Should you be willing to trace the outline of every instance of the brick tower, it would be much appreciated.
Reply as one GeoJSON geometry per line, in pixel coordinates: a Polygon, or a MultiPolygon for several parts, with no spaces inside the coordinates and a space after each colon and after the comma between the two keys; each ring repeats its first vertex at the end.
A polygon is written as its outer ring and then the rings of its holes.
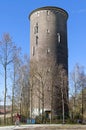
{"type": "Polygon", "coordinates": [[[49,6],[47,7],[43,7],[32,11],[29,16],[30,22],[30,60],[34,62],[36,69],[38,72],[34,73],[36,74],[34,81],[33,90],[31,88],[30,99],[31,99],[30,102],[31,114],[34,116],[38,115],[44,112],[46,112],[47,113],[52,111],[53,115],[55,116],[55,115],[59,116],[62,114],[63,106],[62,102],[64,101],[64,110],[65,114],[67,112],[68,114],[68,106],[67,102],[68,98],[68,56],[67,37],[67,20],[68,16],[67,12],[63,9],[57,7],[49,6]],[[64,85],[64,80],[61,79],[62,78],[58,76],[60,72],[57,68],[62,68],[56,66],[61,65],[63,69],[64,67],[65,73],[63,77],[65,77],[65,81],[66,83],[64,85]],[[62,83],[65,88],[63,92],[62,90],[64,89],[62,87],[61,89],[62,83]],[[63,81],[60,83],[61,80],[63,81]]]}

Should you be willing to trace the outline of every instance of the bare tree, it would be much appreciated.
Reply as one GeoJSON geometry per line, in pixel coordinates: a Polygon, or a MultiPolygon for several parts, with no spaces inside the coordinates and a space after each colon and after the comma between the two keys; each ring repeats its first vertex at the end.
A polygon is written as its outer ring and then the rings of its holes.
{"type": "Polygon", "coordinates": [[[34,89],[35,83],[35,77],[37,69],[36,62],[35,65],[33,61],[30,61],[30,75],[29,79],[30,87],[30,117],[32,118],[34,116],[33,111],[34,111],[33,108],[34,104],[33,103],[34,89]]]}
{"type": "Polygon", "coordinates": [[[31,89],[30,93],[31,97],[30,99],[31,113],[35,113],[34,112],[33,106],[34,107],[32,103],[33,101],[33,95],[35,99],[36,97],[37,102],[38,112],[40,114],[42,114],[42,123],[44,119],[44,106],[45,102],[44,104],[45,100],[45,87],[47,79],[46,80],[47,69],[43,67],[42,63],[40,67],[38,67],[38,62],[31,62],[30,73],[30,87],[31,85],[30,89],[31,87],[30,91],[31,89]]]}
{"type": "Polygon", "coordinates": [[[71,73],[72,80],[71,80],[73,85],[72,85],[70,89],[71,93],[70,98],[70,107],[71,111],[73,120],[75,118],[80,118],[80,115],[83,121],[84,109],[84,103],[85,105],[84,99],[85,95],[84,97],[85,93],[84,92],[86,85],[86,76],[84,72],[84,68],[81,66],[77,64],[76,63],[74,71],[71,73]],[[72,87],[73,89],[75,91],[72,91],[72,87]]]}
{"type": "Polygon", "coordinates": [[[84,95],[84,91],[86,87],[86,76],[84,71],[84,67],[78,65],[78,71],[79,69],[78,74],[78,88],[80,88],[81,98],[81,110],[82,120],[83,122],[84,116],[84,104],[85,104],[84,100],[85,96],[84,95]]]}
{"type": "Polygon", "coordinates": [[[73,108],[72,112],[72,116],[73,120],[76,114],[76,110],[77,106],[76,108],[77,97],[78,89],[79,91],[78,84],[78,66],[76,65],[73,72],[71,73],[72,85],[70,89],[71,89],[70,92],[71,90],[71,95],[73,98],[73,105],[72,109],[73,108]]]}
{"type": "Polygon", "coordinates": [[[21,49],[16,47],[16,44],[13,48],[13,55],[12,53],[13,57],[13,61],[12,65],[11,69],[12,67],[11,74],[12,88],[12,109],[11,114],[12,122],[13,124],[13,116],[15,112],[15,108],[14,110],[15,106],[15,89],[17,85],[17,82],[18,78],[17,78],[19,74],[20,64],[21,60],[20,57],[20,53],[21,49]]]}
{"type": "Polygon", "coordinates": [[[29,58],[26,56],[25,55],[22,59],[22,62],[19,68],[18,75],[17,84],[18,89],[19,87],[18,99],[19,97],[20,110],[20,114],[22,114],[26,116],[29,116],[29,58]]]}
{"type": "MultiPolygon", "coordinates": [[[[41,62],[41,59],[39,62],[35,61],[31,65],[30,70],[31,74],[30,75],[31,79],[30,80],[32,84],[31,91],[31,100],[29,101],[34,102],[33,95],[34,97],[38,103],[39,114],[41,114],[40,111],[41,109],[42,115],[42,124],[44,120],[43,117],[44,119],[44,113],[49,112],[49,110],[51,114],[50,121],[51,123],[54,116],[57,111],[58,108],[56,107],[59,105],[55,102],[57,102],[57,99],[60,105],[60,114],[62,113],[62,109],[61,107],[63,107],[63,116],[66,116],[65,111],[69,112],[68,111],[68,107],[67,109],[68,103],[68,81],[67,72],[66,74],[65,69],[56,63],[55,60],[52,62],[52,57],[50,60],[49,57],[46,61],[45,58],[43,61],[43,58],[41,62]],[[61,91],[62,93],[60,96],[61,91]],[[62,101],[59,100],[63,99],[62,100],[62,101]],[[40,61],[40,65],[39,63],[40,61]],[[48,65],[49,63],[49,67],[48,65]],[[62,102],[63,104],[61,104],[62,102]],[[56,104],[57,104],[56,106],[55,104],[56,104]],[[63,72],[65,73],[62,73],[63,72]],[[64,103],[63,102],[64,100],[64,103]]],[[[32,105],[31,104],[31,112],[33,108],[32,107],[35,107],[32,105]]]]}
{"type": "Polygon", "coordinates": [[[1,42],[0,43],[0,61],[4,71],[4,122],[6,125],[6,103],[7,89],[8,89],[7,86],[7,73],[9,65],[11,64],[13,60],[12,57],[13,45],[10,35],[7,33],[3,35],[3,38],[1,42]]]}
{"type": "Polygon", "coordinates": [[[64,119],[68,117],[69,113],[69,109],[68,108],[69,104],[68,91],[68,75],[66,69],[65,70],[64,66],[56,64],[58,63],[54,61],[52,65],[51,63],[49,74],[51,79],[49,79],[51,88],[51,123],[52,121],[52,120],[55,115],[55,110],[56,112],[57,116],[59,112],[60,116],[62,115],[63,119],[63,123],[64,123],[64,119]],[[58,100],[59,104],[55,105],[58,100]]]}
{"type": "Polygon", "coordinates": [[[61,66],[58,68],[60,72],[59,76],[60,74],[60,84],[61,92],[62,106],[62,121],[63,119],[62,123],[64,124],[65,123],[65,119],[66,117],[64,116],[69,116],[67,115],[69,114],[65,113],[67,109],[67,113],[68,112],[67,108],[68,110],[68,80],[67,73],[64,68],[65,67],[61,66]]]}
{"type": "Polygon", "coordinates": [[[22,82],[21,87],[22,85],[21,90],[21,113],[28,117],[29,115],[29,75],[28,64],[23,66],[22,66],[21,70],[22,70],[21,74],[25,76],[23,77],[22,78],[22,82]]]}

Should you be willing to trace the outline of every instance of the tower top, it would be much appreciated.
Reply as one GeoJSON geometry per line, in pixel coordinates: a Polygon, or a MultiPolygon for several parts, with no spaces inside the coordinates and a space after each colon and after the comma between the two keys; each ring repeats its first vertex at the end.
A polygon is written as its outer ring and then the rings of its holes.
{"type": "Polygon", "coordinates": [[[30,16],[35,12],[43,10],[50,10],[55,11],[62,14],[62,15],[66,17],[66,20],[68,18],[68,14],[64,9],[54,6],[44,6],[46,7],[41,7],[34,10],[30,13],[29,18],[30,20],[30,16]]]}

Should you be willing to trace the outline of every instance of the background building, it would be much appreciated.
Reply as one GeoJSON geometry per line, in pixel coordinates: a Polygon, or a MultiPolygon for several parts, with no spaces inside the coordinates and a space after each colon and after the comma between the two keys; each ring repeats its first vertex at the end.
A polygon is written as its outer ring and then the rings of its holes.
{"type": "Polygon", "coordinates": [[[67,37],[67,21],[68,15],[66,11],[60,8],[56,7],[48,6],[50,7],[45,7],[39,8],[31,12],[30,17],[29,15],[30,23],[30,60],[34,62],[35,66],[36,75],[34,79],[34,82],[31,89],[31,101],[30,105],[31,109],[31,113],[33,116],[45,112],[52,112],[55,117],[55,115],[59,116],[62,115],[63,110],[65,112],[63,113],[68,113],[68,56],[67,37]]]}

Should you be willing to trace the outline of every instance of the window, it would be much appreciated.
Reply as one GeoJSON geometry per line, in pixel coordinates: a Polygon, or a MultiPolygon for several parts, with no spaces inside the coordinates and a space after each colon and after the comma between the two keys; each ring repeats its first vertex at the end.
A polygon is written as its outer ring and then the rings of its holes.
{"type": "Polygon", "coordinates": [[[57,33],[58,43],[60,43],[60,33],[57,33]]]}
{"type": "Polygon", "coordinates": [[[37,22],[34,28],[34,34],[38,33],[38,24],[37,22]]]}
{"type": "Polygon", "coordinates": [[[47,54],[50,53],[50,48],[47,49],[47,54]]]}
{"type": "Polygon", "coordinates": [[[50,72],[50,68],[48,68],[47,71],[48,74],[50,72]]]}
{"type": "Polygon", "coordinates": [[[35,47],[33,45],[32,50],[32,54],[34,57],[35,53],[35,47]]]}
{"type": "Polygon", "coordinates": [[[36,36],[36,45],[38,45],[38,36],[36,36]]]}
{"type": "Polygon", "coordinates": [[[39,12],[37,12],[37,16],[39,16],[39,12]]]}
{"type": "Polygon", "coordinates": [[[47,15],[49,15],[49,11],[47,9],[47,15]]]}
{"type": "Polygon", "coordinates": [[[50,32],[49,28],[48,30],[47,28],[47,34],[51,33],[50,32]]]}

